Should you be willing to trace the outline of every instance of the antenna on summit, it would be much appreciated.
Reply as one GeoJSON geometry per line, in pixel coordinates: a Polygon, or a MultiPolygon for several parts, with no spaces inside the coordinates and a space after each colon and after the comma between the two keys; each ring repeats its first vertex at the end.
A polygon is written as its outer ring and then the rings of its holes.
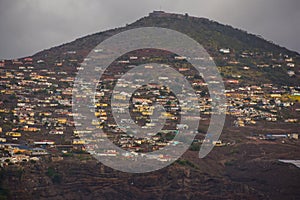
{"type": "Polygon", "coordinates": [[[162,5],[160,3],[159,10],[160,11],[162,11],[162,5]]]}
{"type": "Polygon", "coordinates": [[[162,11],[162,8],[163,0],[162,0],[160,6],[159,10],[162,11]]]}

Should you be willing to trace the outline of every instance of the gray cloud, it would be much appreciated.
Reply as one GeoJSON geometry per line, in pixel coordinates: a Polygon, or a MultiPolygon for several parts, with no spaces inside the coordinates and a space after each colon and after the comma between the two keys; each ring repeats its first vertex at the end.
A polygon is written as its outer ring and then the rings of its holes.
{"type": "Polygon", "coordinates": [[[15,58],[30,55],[44,49],[70,41],[82,36],[116,27],[119,27],[132,22],[146,15],[150,12],[161,8],[166,11],[170,12],[189,13],[190,15],[209,18],[262,36],[269,40],[293,50],[300,52],[300,41],[298,38],[300,34],[300,2],[297,0],[254,0],[250,1],[232,0],[221,1],[217,0],[189,0],[185,1],[179,0],[128,0],[124,1],[116,0],[88,0],[84,1],[64,0],[0,0],[0,58],[15,58]]]}

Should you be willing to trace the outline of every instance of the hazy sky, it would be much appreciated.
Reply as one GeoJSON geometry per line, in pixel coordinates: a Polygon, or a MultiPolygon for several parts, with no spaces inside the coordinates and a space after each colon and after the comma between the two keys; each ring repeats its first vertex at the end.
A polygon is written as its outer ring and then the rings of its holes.
{"type": "Polygon", "coordinates": [[[93,33],[106,30],[111,28],[123,26],[127,23],[131,23],[153,11],[161,9],[170,12],[187,13],[194,16],[204,17],[239,28],[243,29],[249,32],[261,35],[265,38],[293,50],[300,52],[300,0],[205,0],[99,0],[0,0],[0,58],[13,58],[31,55],[41,50],[46,49],[64,43],[69,42],[77,38],[93,33]]]}

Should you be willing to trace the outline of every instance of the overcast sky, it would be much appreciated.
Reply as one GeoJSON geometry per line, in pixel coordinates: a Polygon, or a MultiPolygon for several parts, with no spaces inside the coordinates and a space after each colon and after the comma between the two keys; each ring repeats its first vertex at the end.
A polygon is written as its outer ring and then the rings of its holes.
{"type": "Polygon", "coordinates": [[[169,12],[184,13],[188,13],[193,16],[204,17],[245,30],[249,32],[257,34],[280,45],[296,51],[300,52],[300,0],[204,0],[95,0],[0,0],[0,59],[6,58],[16,58],[31,55],[39,51],[64,43],[69,42],[77,38],[93,33],[106,30],[112,28],[123,26],[127,23],[131,23],[153,11],[161,9],[169,12]]]}

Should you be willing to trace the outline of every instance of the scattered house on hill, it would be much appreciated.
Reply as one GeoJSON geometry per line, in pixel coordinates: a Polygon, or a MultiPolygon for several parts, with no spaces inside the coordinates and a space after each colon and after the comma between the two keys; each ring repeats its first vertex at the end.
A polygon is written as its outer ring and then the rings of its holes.
{"type": "Polygon", "coordinates": [[[228,48],[223,48],[219,49],[219,53],[220,52],[224,54],[230,54],[230,49],[228,48]]]}
{"type": "Polygon", "coordinates": [[[12,153],[15,154],[27,154],[27,156],[30,152],[30,150],[28,146],[18,145],[20,146],[15,146],[13,149],[12,153]]]}
{"type": "Polygon", "coordinates": [[[7,141],[6,138],[4,138],[0,137],[0,143],[5,143],[7,141]]]}
{"type": "Polygon", "coordinates": [[[188,129],[189,128],[187,124],[178,124],[176,125],[177,129],[182,130],[188,129]]]}
{"type": "Polygon", "coordinates": [[[212,142],[214,146],[215,145],[217,147],[221,147],[227,145],[220,140],[217,141],[214,141],[212,142]]]}
{"type": "Polygon", "coordinates": [[[289,134],[289,138],[297,140],[299,139],[299,134],[297,133],[291,133],[293,134],[289,134]]]}
{"type": "Polygon", "coordinates": [[[10,136],[15,138],[19,138],[23,135],[21,133],[17,132],[8,132],[7,131],[6,136],[10,136]]]}
{"type": "Polygon", "coordinates": [[[86,143],[85,140],[79,139],[73,139],[73,145],[84,145],[86,143]]]}
{"type": "Polygon", "coordinates": [[[44,145],[53,145],[56,143],[53,141],[47,140],[44,140],[40,141],[36,141],[35,140],[34,145],[46,146],[44,145]]]}
{"type": "Polygon", "coordinates": [[[49,155],[49,154],[45,149],[41,148],[35,148],[31,149],[31,156],[42,156],[49,155]]]}

